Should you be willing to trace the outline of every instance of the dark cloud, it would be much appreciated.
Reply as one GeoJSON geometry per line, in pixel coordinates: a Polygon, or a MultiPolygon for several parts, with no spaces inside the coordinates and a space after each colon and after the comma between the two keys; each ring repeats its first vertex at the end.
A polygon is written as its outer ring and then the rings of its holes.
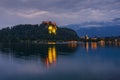
{"type": "Polygon", "coordinates": [[[33,23],[44,20],[53,20],[58,22],[58,23],[63,25],[64,24],[78,23],[88,21],[107,21],[115,18],[120,17],[120,0],[0,0],[0,17],[3,17],[0,19],[0,23],[1,25],[5,24],[12,25],[10,24],[23,23],[33,23]],[[13,17],[13,22],[8,19],[9,18],[13,17]],[[6,19],[9,22],[5,22],[6,19]],[[22,21],[20,22],[16,22],[17,21],[22,21]],[[14,19],[15,21],[16,23],[14,23],[14,19]]]}
{"type": "Polygon", "coordinates": [[[97,0],[68,0],[70,1],[66,0],[43,0],[45,1],[41,0],[1,0],[0,3],[1,7],[16,9],[32,9],[30,8],[34,9],[47,10],[53,11],[66,10],[73,10],[73,11],[77,9],[83,9],[87,8],[98,9],[119,9],[120,1],[118,0],[103,0],[105,1],[97,0]]]}

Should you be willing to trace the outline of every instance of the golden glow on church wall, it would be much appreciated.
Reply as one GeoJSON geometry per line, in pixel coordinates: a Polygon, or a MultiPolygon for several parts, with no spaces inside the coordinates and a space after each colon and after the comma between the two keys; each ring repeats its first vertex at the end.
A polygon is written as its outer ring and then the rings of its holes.
{"type": "Polygon", "coordinates": [[[49,27],[48,25],[48,30],[49,34],[56,34],[57,29],[56,26],[50,25],[49,27]]]}
{"type": "Polygon", "coordinates": [[[50,34],[54,34],[54,36],[57,32],[57,26],[55,22],[47,21],[43,21],[42,24],[43,24],[47,27],[49,35],[50,34]]]}

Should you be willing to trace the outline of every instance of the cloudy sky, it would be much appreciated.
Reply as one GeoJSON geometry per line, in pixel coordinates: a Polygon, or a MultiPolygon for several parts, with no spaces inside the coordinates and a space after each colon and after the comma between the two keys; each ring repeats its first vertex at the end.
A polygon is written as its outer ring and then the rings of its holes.
{"type": "Polygon", "coordinates": [[[41,21],[45,20],[49,20],[57,22],[58,25],[74,24],[78,23],[77,24],[90,21],[109,21],[115,18],[120,18],[120,0],[0,0],[0,27],[4,27],[12,25],[21,24],[37,24],[41,23],[41,21]]]}

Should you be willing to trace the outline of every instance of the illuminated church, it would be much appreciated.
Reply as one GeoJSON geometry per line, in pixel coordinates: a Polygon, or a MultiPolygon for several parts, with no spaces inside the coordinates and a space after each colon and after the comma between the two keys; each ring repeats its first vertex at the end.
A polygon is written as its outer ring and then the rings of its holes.
{"type": "Polygon", "coordinates": [[[42,24],[46,25],[47,30],[48,28],[48,33],[50,34],[54,34],[55,35],[57,31],[57,26],[55,22],[47,21],[43,21],[42,24]]]}

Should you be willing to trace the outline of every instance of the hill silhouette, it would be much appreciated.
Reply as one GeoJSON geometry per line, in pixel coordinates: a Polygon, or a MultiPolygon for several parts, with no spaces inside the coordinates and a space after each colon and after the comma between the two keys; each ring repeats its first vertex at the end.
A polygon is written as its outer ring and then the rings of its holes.
{"type": "Polygon", "coordinates": [[[36,42],[43,41],[67,41],[74,40],[78,40],[79,38],[77,34],[74,30],[67,28],[60,28],[56,25],[57,24],[50,21],[48,21],[44,22],[46,21],[42,22],[39,26],[38,24],[34,25],[28,24],[22,24],[14,26],[10,28],[11,27],[4,28],[0,30],[0,42],[27,42],[25,41],[29,42],[36,41],[36,42]]]}

